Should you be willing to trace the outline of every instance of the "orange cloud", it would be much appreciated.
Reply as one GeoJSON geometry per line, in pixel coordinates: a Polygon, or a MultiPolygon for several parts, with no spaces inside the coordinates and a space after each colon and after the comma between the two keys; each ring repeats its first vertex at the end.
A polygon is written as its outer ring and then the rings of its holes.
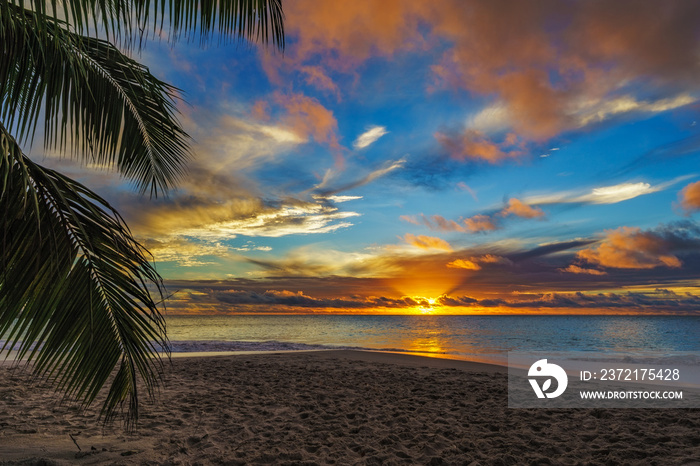
{"type": "Polygon", "coordinates": [[[447,268],[458,268],[477,271],[481,269],[481,266],[474,262],[470,260],[457,259],[453,261],[446,264],[447,268]]]}
{"type": "Polygon", "coordinates": [[[402,220],[415,225],[421,225],[421,222],[417,220],[415,216],[403,215],[401,215],[400,218],[402,220]]]}
{"type": "Polygon", "coordinates": [[[322,90],[327,91],[335,95],[340,100],[340,91],[338,87],[320,66],[302,66],[298,70],[306,75],[306,83],[322,90]]]}
{"type": "Polygon", "coordinates": [[[694,211],[700,209],[700,181],[689,184],[679,193],[680,206],[688,212],[694,211]]]}
{"type": "Polygon", "coordinates": [[[517,158],[525,154],[522,145],[515,134],[511,133],[507,135],[503,142],[499,143],[494,142],[487,137],[483,132],[477,130],[467,129],[461,135],[453,136],[439,132],[434,135],[436,139],[450,154],[454,158],[458,160],[479,160],[494,164],[510,158],[517,158]]]}
{"type": "Polygon", "coordinates": [[[480,264],[498,264],[507,265],[513,263],[509,259],[501,256],[489,254],[485,254],[480,256],[474,256],[467,259],[457,259],[450,262],[446,265],[449,268],[461,268],[471,270],[481,270],[482,268],[480,264]]]}
{"type": "Polygon", "coordinates": [[[606,272],[595,269],[585,268],[580,267],[576,265],[572,264],[565,268],[558,270],[565,272],[577,274],[600,275],[606,275],[606,272]]]}
{"type": "Polygon", "coordinates": [[[260,100],[255,102],[250,111],[252,117],[257,120],[266,122],[270,120],[269,107],[268,103],[262,100],[260,100]]]}
{"type": "Polygon", "coordinates": [[[338,131],[337,121],[331,111],[327,109],[316,100],[299,93],[283,94],[275,91],[274,101],[285,109],[286,114],[283,118],[283,123],[291,128],[294,133],[303,138],[313,137],[316,142],[328,145],[333,151],[338,161],[342,163],[342,148],[338,141],[337,131],[338,131]]]}
{"type": "Polygon", "coordinates": [[[464,232],[468,231],[466,227],[455,221],[446,219],[439,215],[434,215],[429,218],[422,214],[421,213],[420,219],[415,216],[408,216],[404,215],[400,216],[400,219],[415,225],[424,225],[432,230],[443,231],[455,231],[464,232]]]}
{"type": "Polygon", "coordinates": [[[518,217],[530,219],[535,218],[543,218],[545,214],[541,209],[529,205],[515,198],[511,198],[507,206],[497,213],[492,215],[480,214],[464,219],[461,223],[453,220],[449,220],[439,215],[434,215],[429,218],[421,213],[420,217],[403,215],[399,219],[415,225],[424,225],[432,230],[443,231],[455,231],[473,233],[489,231],[494,231],[500,228],[496,220],[497,217],[505,217],[509,215],[514,215],[518,217]]]}
{"type": "Polygon", "coordinates": [[[433,221],[437,225],[437,229],[444,231],[457,231],[464,232],[465,228],[455,221],[451,220],[448,220],[443,217],[438,215],[435,215],[431,217],[433,221]]]}
{"type": "MultiPolygon", "coordinates": [[[[307,77],[308,83],[327,90],[334,88],[327,79],[317,79],[302,68],[321,62],[326,69],[344,73],[355,73],[358,66],[372,57],[390,57],[400,52],[429,50],[438,44],[449,44],[442,57],[431,66],[435,79],[429,86],[434,89],[446,86],[495,97],[509,113],[513,130],[524,138],[542,140],[580,125],[579,112],[586,112],[619,93],[622,84],[643,78],[655,86],[697,88],[694,79],[700,66],[697,59],[697,19],[700,15],[700,3],[680,0],[668,0],[661,3],[634,0],[567,2],[552,0],[534,2],[444,0],[440,2],[417,0],[355,0],[351,2],[319,2],[315,0],[296,0],[285,5],[286,31],[293,38],[282,61],[263,58],[268,75],[283,83],[279,73],[298,72],[307,77]]],[[[478,140],[472,144],[473,153],[486,160],[503,159],[503,149],[478,140]]]]}
{"type": "Polygon", "coordinates": [[[511,198],[508,202],[508,205],[498,214],[504,217],[510,215],[514,215],[519,217],[531,219],[534,218],[542,218],[545,214],[541,209],[536,207],[534,208],[523,202],[515,198],[511,198]]]}
{"type": "MultiPolygon", "coordinates": [[[[480,256],[475,259],[480,263],[503,264],[512,264],[511,260],[505,257],[497,255],[490,254],[486,254],[480,256]]],[[[474,260],[474,258],[471,259],[474,260]]]]}
{"type": "Polygon", "coordinates": [[[422,235],[418,235],[418,236],[408,233],[402,238],[407,243],[422,249],[436,249],[448,251],[452,251],[452,248],[448,242],[440,238],[422,235]]]}
{"type": "Polygon", "coordinates": [[[493,231],[498,229],[498,226],[493,222],[492,218],[487,215],[475,215],[475,216],[465,219],[464,223],[468,231],[472,232],[493,231]]]}
{"type": "Polygon", "coordinates": [[[352,70],[356,65],[373,56],[390,56],[398,50],[426,48],[425,39],[417,33],[420,21],[427,16],[432,8],[425,2],[418,1],[388,0],[377,2],[370,0],[356,0],[352,2],[319,2],[315,0],[298,0],[285,5],[285,26],[289,35],[297,38],[297,43],[290,47],[289,54],[294,62],[301,63],[318,54],[323,55],[329,65],[334,68],[344,70],[352,70]]]}
{"type": "Polygon", "coordinates": [[[606,231],[606,236],[597,248],[583,249],[576,256],[591,263],[606,267],[634,269],[648,269],[662,266],[678,268],[682,265],[680,259],[671,253],[672,246],[661,236],[651,231],[643,232],[638,228],[622,227],[615,230],[606,231]]]}

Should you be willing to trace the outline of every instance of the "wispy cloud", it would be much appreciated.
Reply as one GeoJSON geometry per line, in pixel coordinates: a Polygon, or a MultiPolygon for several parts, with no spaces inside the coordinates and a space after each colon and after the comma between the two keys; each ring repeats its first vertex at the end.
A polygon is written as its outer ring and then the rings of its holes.
{"type": "Polygon", "coordinates": [[[356,149],[363,149],[369,146],[375,142],[384,135],[387,134],[386,128],[382,126],[372,126],[366,131],[362,134],[354,141],[353,146],[356,149]]]}
{"type": "Polygon", "coordinates": [[[636,198],[640,196],[651,194],[665,190],[674,185],[695,175],[685,175],[666,182],[655,185],[645,182],[626,182],[613,185],[596,187],[586,191],[568,191],[552,193],[543,195],[527,196],[524,200],[530,204],[537,205],[541,205],[565,203],[600,204],[613,204],[636,198]]]}
{"type": "Polygon", "coordinates": [[[360,178],[347,182],[343,183],[336,187],[332,188],[328,187],[334,182],[332,180],[335,172],[330,171],[326,173],[322,182],[314,188],[317,197],[329,198],[334,195],[341,192],[350,190],[370,183],[394,171],[402,168],[405,164],[405,159],[401,159],[387,162],[380,167],[371,171],[360,178]]]}
{"type": "Polygon", "coordinates": [[[475,201],[478,201],[478,199],[476,191],[470,187],[470,186],[463,182],[458,182],[456,186],[461,190],[467,191],[472,197],[475,201]]]}
{"type": "Polygon", "coordinates": [[[440,238],[427,236],[423,235],[414,235],[407,232],[402,239],[407,243],[418,248],[423,249],[436,249],[446,251],[452,251],[452,248],[448,242],[440,238]]]}
{"type": "Polygon", "coordinates": [[[235,235],[271,237],[278,237],[297,234],[315,234],[332,232],[353,225],[347,219],[359,216],[357,212],[343,212],[334,207],[311,203],[297,203],[290,205],[282,205],[276,208],[266,208],[246,218],[230,219],[214,223],[200,225],[178,231],[180,235],[191,236],[210,240],[230,238],[235,235]]]}
{"type": "Polygon", "coordinates": [[[679,95],[661,99],[649,101],[639,101],[634,96],[628,95],[612,98],[591,100],[580,103],[578,107],[574,112],[579,125],[584,126],[594,123],[603,121],[618,114],[623,114],[635,112],[652,113],[659,113],[688,105],[697,101],[697,98],[687,93],[683,93],[679,95]]]}
{"type": "Polygon", "coordinates": [[[473,233],[493,231],[500,229],[501,227],[499,218],[513,216],[528,219],[541,219],[545,217],[544,211],[537,207],[533,207],[522,201],[516,198],[511,198],[504,207],[495,213],[491,214],[478,214],[458,221],[447,219],[439,215],[435,215],[428,217],[423,214],[419,216],[401,215],[400,219],[409,223],[426,226],[432,230],[439,231],[452,231],[473,233]]]}
{"type": "Polygon", "coordinates": [[[181,267],[197,267],[212,264],[212,258],[231,258],[231,251],[227,246],[217,242],[206,242],[179,237],[164,239],[147,239],[142,242],[153,256],[155,261],[160,262],[175,262],[181,267]]]}
{"type": "Polygon", "coordinates": [[[507,106],[504,102],[499,101],[482,109],[477,113],[467,119],[466,128],[488,134],[505,130],[512,126],[510,113],[507,106]]]}

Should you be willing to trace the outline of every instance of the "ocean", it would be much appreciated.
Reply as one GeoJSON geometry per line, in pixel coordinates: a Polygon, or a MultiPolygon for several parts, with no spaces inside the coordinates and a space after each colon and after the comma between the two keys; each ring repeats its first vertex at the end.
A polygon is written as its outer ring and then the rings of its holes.
{"type": "Polygon", "coordinates": [[[335,315],[247,316],[166,316],[167,330],[174,352],[265,351],[348,348],[404,352],[440,357],[474,360],[505,361],[508,351],[583,352],[613,353],[632,356],[643,354],[675,355],[700,351],[700,317],[692,316],[448,316],[426,315],[415,316],[335,315]]]}

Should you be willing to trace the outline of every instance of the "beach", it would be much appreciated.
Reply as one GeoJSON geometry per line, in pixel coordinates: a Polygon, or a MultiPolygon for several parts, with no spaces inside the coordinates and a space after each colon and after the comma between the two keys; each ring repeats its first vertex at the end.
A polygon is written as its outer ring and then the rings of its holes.
{"type": "Polygon", "coordinates": [[[585,409],[531,410],[507,408],[507,373],[504,367],[471,362],[388,353],[343,350],[174,358],[166,367],[163,389],[155,404],[143,399],[138,431],[127,435],[118,423],[105,428],[96,420],[97,404],[83,413],[75,406],[57,404],[58,398],[47,384],[33,382],[28,371],[0,365],[0,464],[180,464],[184,465],[205,464],[457,464],[490,465],[533,464],[693,464],[700,456],[700,410],[585,409]]]}

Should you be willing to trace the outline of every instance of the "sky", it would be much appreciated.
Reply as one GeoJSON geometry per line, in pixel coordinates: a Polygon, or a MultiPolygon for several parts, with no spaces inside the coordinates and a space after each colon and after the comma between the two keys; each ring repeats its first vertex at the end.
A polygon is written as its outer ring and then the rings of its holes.
{"type": "Polygon", "coordinates": [[[368,0],[344,1],[284,0],[286,43],[284,54],[255,44],[201,45],[197,42],[150,41],[136,56],[154,75],[182,89],[179,120],[194,141],[187,177],[165,198],[140,197],[130,183],[112,172],[45,155],[35,147],[32,156],[75,177],[102,195],[123,215],[136,237],[150,250],[172,297],[167,304],[169,314],[300,313],[454,314],[665,313],[700,313],[700,23],[700,3],[683,1],[476,1],[368,0]]]}

